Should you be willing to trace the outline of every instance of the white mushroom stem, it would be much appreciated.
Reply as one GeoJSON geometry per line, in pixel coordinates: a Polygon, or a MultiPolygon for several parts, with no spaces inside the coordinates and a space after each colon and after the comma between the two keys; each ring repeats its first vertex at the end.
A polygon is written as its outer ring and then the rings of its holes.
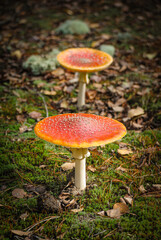
{"type": "Polygon", "coordinates": [[[85,105],[85,98],[86,88],[86,84],[89,83],[88,73],[85,73],[83,72],[79,74],[79,86],[78,101],[78,108],[83,107],[81,106],[85,105]]]}
{"type": "Polygon", "coordinates": [[[90,155],[90,153],[87,148],[71,148],[71,149],[73,156],[74,160],[75,158],[75,186],[80,190],[84,190],[86,187],[86,157],[89,157],[90,155]]]}

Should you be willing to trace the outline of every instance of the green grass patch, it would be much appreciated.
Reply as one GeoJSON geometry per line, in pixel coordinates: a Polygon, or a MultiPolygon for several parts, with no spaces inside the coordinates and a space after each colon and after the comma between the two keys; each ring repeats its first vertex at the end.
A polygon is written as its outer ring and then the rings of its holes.
{"type": "MultiPolygon", "coordinates": [[[[141,197],[138,188],[142,184],[146,187],[155,183],[159,183],[159,179],[158,170],[156,166],[160,160],[160,153],[157,152],[151,156],[151,162],[150,166],[142,166],[141,169],[137,168],[141,156],[146,156],[145,148],[155,147],[157,142],[161,142],[161,133],[158,131],[149,131],[141,133],[129,132],[122,141],[129,144],[137,153],[132,162],[131,156],[119,156],[117,153],[118,143],[112,143],[103,148],[98,147],[98,152],[92,149],[90,158],[87,161],[87,165],[92,165],[96,168],[96,172],[87,171],[87,184],[90,185],[94,184],[94,187],[88,189],[82,196],[78,196],[77,201],[84,207],[83,212],[74,214],[69,211],[58,214],[59,218],[45,223],[39,235],[58,238],[63,234],[63,239],[74,239],[78,238],[87,239],[100,239],[111,233],[112,239],[139,239],[144,239],[148,236],[149,239],[158,239],[160,232],[158,225],[160,211],[159,207],[160,199],[153,197],[141,197]],[[130,208],[130,214],[125,214],[119,219],[110,219],[106,217],[99,217],[96,212],[111,209],[115,203],[120,201],[120,197],[124,197],[127,193],[126,186],[129,186],[134,199],[134,204],[130,208]],[[127,172],[120,173],[116,170],[120,165],[127,169],[127,172]],[[111,160],[106,162],[111,156],[111,160]]],[[[67,183],[67,173],[61,171],[60,166],[71,158],[71,154],[67,149],[60,146],[53,145],[37,139],[33,132],[17,135],[17,140],[13,142],[13,137],[16,133],[17,128],[10,125],[10,135],[1,138],[1,147],[0,151],[1,157],[1,182],[7,186],[6,191],[1,191],[2,219],[6,218],[6,221],[2,221],[1,226],[1,234],[7,239],[11,238],[11,234],[10,230],[17,229],[21,230],[50,215],[45,212],[38,212],[37,205],[37,196],[21,199],[15,199],[12,195],[12,190],[17,187],[24,188],[25,184],[43,184],[51,191],[54,196],[58,198],[58,195],[67,183]],[[26,221],[20,219],[21,214],[27,212],[29,215],[26,221]],[[39,168],[42,164],[47,166],[43,169],[39,168]]]]}

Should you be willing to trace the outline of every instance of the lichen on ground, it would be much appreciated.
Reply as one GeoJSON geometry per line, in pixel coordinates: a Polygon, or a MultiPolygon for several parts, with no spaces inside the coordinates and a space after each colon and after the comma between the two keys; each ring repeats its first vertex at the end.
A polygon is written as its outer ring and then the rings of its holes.
{"type": "Polygon", "coordinates": [[[113,45],[109,45],[103,44],[100,46],[100,50],[107,53],[113,57],[115,53],[115,47],[113,45]]]}
{"type": "Polygon", "coordinates": [[[55,31],[56,33],[69,34],[86,34],[90,32],[90,30],[87,24],[84,22],[80,20],[68,20],[66,21],[59,26],[55,31]]]}
{"type": "Polygon", "coordinates": [[[32,55],[24,62],[23,63],[23,68],[26,69],[30,70],[34,75],[39,75],[45,73],[45,72],[53,70],[59,65],[56,58],[58,53],[59,53],[59,50],[55,49],[52,50],[52,51],[47,54],[43,56],[37,55],[32,55]]]}

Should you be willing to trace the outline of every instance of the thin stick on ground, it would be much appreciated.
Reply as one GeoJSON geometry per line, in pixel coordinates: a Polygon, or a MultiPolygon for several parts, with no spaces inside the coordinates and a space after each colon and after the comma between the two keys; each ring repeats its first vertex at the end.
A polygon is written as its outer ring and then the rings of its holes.
{"type": "Polygon", "coordinates": [[[58,216],[49,216],[51,217],[47,217],[43,219],[29,227],[25,229],[25,230],[29,231],[35,227],[36,226],[43,222],[48,222],[50,220],[55,219],[60,217],[58,216]]]}
{"type": "Polygon", "coordinates": [[[116,233],[114,232],[118,229],[117,228],[111,231],[106,235],[102,238],[105,238],[112,235],[114,233],[116,233]]]}
{"type": "Polygon", "coordinates": [[[47,105],[45,101],[44,96],[40,93],[37,94],[42,98],[44,105],[46,113],[46,117],[48,117],[49,116],[48,111],[47,105]]]}
{"type": "Polygon", "coordinates": [[[44,96],[40,93],[35,90],[32,90],[27,87],[27,90],[31,92],[31,91],[35,94],[37,94],[42,98],[44,105],[46,113],[46,117],[50,116],[49,115],[47,106],[44,96]]]}

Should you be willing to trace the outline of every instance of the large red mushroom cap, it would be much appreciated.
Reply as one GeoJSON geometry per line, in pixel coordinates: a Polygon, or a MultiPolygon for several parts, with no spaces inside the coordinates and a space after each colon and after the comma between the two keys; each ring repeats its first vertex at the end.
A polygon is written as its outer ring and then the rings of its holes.
{"type": "Polygon", "coordinates": [[[94,146],[97,146],[113,142],[123,137],[126,133],[126,129],[124,125],[116,120],[111,119],[109,118],[96,115],[80,113],[76,113],[72,114],[66,114],[58,115],[46,118],[37,123],[35,127],[35,132],[37,136],[49,142],[60,145],[73,148],[86,148],[94,146]]]}
{"type": "Polygon", "coordinates": [[[104,52],[90,48],[71,48],[66,50],[65,50],[58,54],[57,57],[58,62],[63,66],[68,69],[72,71],[85,72],[91,72],[100,71],[106,68],[112,63],[113,59],[110,55],[104,52]]]}

